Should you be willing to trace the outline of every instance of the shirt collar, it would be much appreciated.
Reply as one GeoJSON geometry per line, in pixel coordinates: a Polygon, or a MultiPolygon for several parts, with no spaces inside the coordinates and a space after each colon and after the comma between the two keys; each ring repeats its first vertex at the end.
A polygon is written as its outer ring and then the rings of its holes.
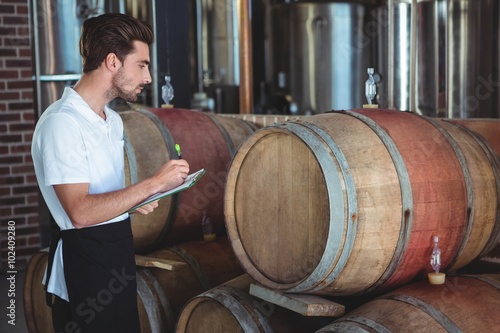
{"type": "Polygon", "coordinates": [[[73,88],[69,87],[65,87],[63,94],[63,98],[64,98],[74,106],[76,111],[84,117],[87,121],[92,122],[97,122],[111,124],[114,122],[114,118],[110,109],[107,105],[103,108],[106,115],[106,120],[103,119],[92,110],[88,104],[73,88]]]}

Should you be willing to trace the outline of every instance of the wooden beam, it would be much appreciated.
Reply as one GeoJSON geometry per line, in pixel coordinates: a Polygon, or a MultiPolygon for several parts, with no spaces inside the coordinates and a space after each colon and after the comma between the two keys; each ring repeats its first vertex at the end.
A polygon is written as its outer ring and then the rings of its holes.
{"type": "Polygon", "coordinates": [[[249,293],[254,296],[274,304],[306,316],[317,316],[340,317],[345,314],[345,307],[343,305],[330,301],[319,296],[302,294],[297,294],[285,293],[275,290],[271,290],[255,284],[251,284],[249,293]]]}
{"type": "Polygon", "coordinates": [[[142,267],[154,267],[163,269],[168,270],[177,270],[186,267],[186,263],[182,262],[174,261],[165,259],[149,257],[135,254],[135,259],[136,265],[142,267]]]}

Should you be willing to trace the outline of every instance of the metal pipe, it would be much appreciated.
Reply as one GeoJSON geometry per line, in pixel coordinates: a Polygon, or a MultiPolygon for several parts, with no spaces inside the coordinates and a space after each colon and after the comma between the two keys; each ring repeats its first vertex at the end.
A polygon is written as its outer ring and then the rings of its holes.
{"type": "Polygon", "coordinates": [[[32,16],[32,23],[33,21],[32,30],[33,35],[34,65],[34,76],[33,78],[35,82],[35,94],[36,104],[35,119],[39,118],[42,112],[42,104],[40,96],[41,92],[40,71],[40,54],[38,30],[37,1],[33,0],[30,4],[31,4],[31,10],[29,11],[32,16]]]}
{"type": "Polygon", "coordinates": [[[76,81],[80,79],[81,78],[81,74],[62,74],[46,75],[42,75],[38,74],[36,79],[40,82],[47,82],[68,81],[76,81]]]}
{"type": "Polygon", "coordinates": [[[202,42],[203,37],[203,33],[202,24],[203,20],[202,13],[202,0],[196,0],[196,20],[197,28],[196,26],[197,34],[196,40],[197,44],[197,49],[198,83],[198,92],[203,93],[203,40],[202,42]]]}
{"type": "Polygon", "coordinates": [[[410,90],[409,101],[409,107],[410,111],[416,111],[417,106],[415,97],[416,87],[416,64],[417,48],[416,50],[417,40],[416,32],[417,26],[417,10],[418,12],[417,4],[417,0],[412,0],[411,6],[410,21],[410,75],[410,79],[409,86],[410,90]]]}
{"type": "Polygon", "coordinates": [[[388,0],[388,52],[388,73],[389,71],[388,80],[388,88],[387,92],[388,100],[388,108],[393,110],[395,106],[394,103],[394,73],[390,72],[394,70],[395,63],[394,46],[394,0],[388,0]]]}
{"type": "MultiPolygon", "coordinates": [[[[161,97],[161,92],[159,88],[159,84],[156,82],[159,82],[158,71],[158,54],[157,47],[158,39],[155,39],[151,46],[151,60],[154,65],[154,68],[152,72],[152,81],[157,83],[155,84],[151,84],[152,88],[152,103],[153,107],[158,108],[160,105],[159,101],[161,97]]],[[[158,37],[158,32],[156,18],[156,0],[151,0],[151,23],[154,30],[154,35],[158,37]]]]}
{"type": "Polygon", "coordinates": [[[239,59],[240,57],[240,84],[239,88],[240,112],[242,114],[248,114],[253,113],[253,87],[252,64],[252,45],[251,12],[251,0],[241,0],[238,2],[240,47],[239,59]]]}

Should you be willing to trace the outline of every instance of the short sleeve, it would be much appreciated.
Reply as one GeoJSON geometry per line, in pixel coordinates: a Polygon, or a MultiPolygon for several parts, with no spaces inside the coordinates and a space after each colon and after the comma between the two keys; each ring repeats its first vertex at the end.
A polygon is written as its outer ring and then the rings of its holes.
{"type": "Polygon", "coordinates": [[[90,182],[89,169],[87,158],[87,154],[80,126],[75,119],[68,115],[63,113],[56,113],[47,117],[42,125],[40,136],[40,151],[43,162],[45,173],[45,183],[47,186],[59,184],[74,183],[86,183],[90,182]]]}

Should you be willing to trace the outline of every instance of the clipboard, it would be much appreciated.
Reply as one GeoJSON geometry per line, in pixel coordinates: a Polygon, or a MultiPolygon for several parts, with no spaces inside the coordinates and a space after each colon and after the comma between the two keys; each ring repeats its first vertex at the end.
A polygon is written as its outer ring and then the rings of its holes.
{"type": "Polygon", "coordinates": [[[170,195],[183,191],[191,187],[206,173],[206,169],[201,169],[189,175],[188,175],[182,184],[168,191],[155,194],[151,196],[142,202],[128,210],[129,213],[134,210],[142,206],[170,195]]]}

